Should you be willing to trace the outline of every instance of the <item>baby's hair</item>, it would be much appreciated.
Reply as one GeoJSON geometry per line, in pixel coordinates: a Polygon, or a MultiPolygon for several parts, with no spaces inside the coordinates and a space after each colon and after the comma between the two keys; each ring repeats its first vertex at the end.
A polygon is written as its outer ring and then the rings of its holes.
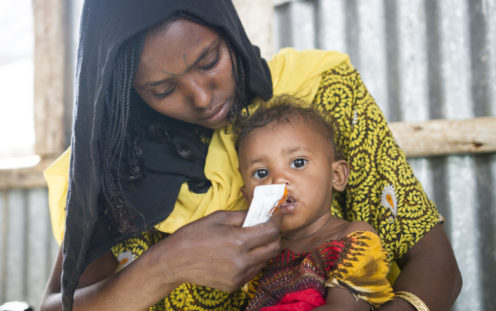
{"type": "Polygon", "coordinates": [[[331,117],[327,120],[317,111],[300,99],[291,95],[280,95],[274,97],[257,110],[252,114],[240,120],[239,124],[234,129],[236,137],[235,146],[237,151],[239,151],[239,145],[245,137],[255,129],[264,127],[273,122],[286,122],[290,123],[290,118],[294,116],[298,116],[302,118],[316,129],[327,139],[331,146],[336,160],[342,159],[341,153],[338,150],[334,141],[335,133],[333,123],[331,117]]]}

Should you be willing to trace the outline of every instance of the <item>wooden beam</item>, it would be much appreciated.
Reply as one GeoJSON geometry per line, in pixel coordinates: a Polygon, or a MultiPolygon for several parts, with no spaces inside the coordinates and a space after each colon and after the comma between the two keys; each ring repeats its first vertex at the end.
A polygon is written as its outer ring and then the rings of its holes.
{"type": "Polygon", "coordinates": [[[64,105],[63,101],[65,84],[66,60],[67,47],[65,29],[64,0],[32,0],[33,10],[35,44],[34,53],[34,113],[35,135],[35,153],[43,157],[51,157],[61,153],[64,149],[65,138],[64,123],[64,105]]]}
{"type": "Polygon", "coordinates": [[[22,189],[31,188],[46,187],[46,182],[43,176],[43,172],[49,165],[55,161],[56,157],[47,157],[42,159],[36,166],[32,167],[0,170],[0,190],[11,189],[15,189],[24,188],[22,189]]]}
{"type": "Polygon", "coordinates": [[[405,153],[407,157],[425,157],[446,155],[472,153],[485,153],[496,152],[496,117],[481,117],[464,120],[433,120],[422,122],[394,122],[390,123],[390,127],[396,140],[405,153]]]}
{"type": "MultiPolygon", "coordinates": [[[[396,122],[390,123],[390,127],[397,142],[409,158],[416,157],[426,157],[459,154],[472,154],[496,152],[496,117],[482,117],[464,120],[434,120],[422,122],[396,122]]],[[[0,189],[41,187],[46,185],[45,181],[42,175],[43,170],[54,161],[57,157],[44,157],[39,164],[34,167],[8,170],[0,170],[0,189]]]]}

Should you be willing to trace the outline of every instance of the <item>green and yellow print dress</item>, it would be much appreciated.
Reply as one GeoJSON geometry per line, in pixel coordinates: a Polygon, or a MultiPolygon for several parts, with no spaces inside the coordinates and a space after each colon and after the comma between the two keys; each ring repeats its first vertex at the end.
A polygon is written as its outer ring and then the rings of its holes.
{"type": "MultiPolygon", "coordinates": [[[[400,258],[433,227],[442,219],[437,210],[424,192],[421,185],[414,175],[403,153],[395,142],[382,113],[362,82],[359,73],[354,69],[345,55],[333,52],[315,51],[302,52],[286,49],[276,57],[278,65],[270,64],[276,95],[282,94],[276,90],[285,78],[290,81],[301,78],[300,70],[314,73],[316,77],[308,77],[315,85],[293,95],[299,96],[307,90],[313,100],[307,100],[323,115],[334,120],[336,131],[336,143],[344,158],[349,162],[351,170],[347,187],[345,192],[337,194],[332,207],[333,214],[348,220],[359,220],[368,222],[375,228],[387,253],[387,259],[390,263],[400,258]],[[336,60],[334,65],[323,68],[321,60],[332,56],[336,60]]],[[[229,295],[219,291],[190,284],[183,284],[162,301],[153,306],[149,310],[242,310],[248,298],[246,294],[240,291],[229,295]]],[[[138,257],[149,247],[167,235],[154,229],[118,244],[112,250],[117,259],[124,264],[138,257]]]]}
{"type": "Polygon", "coordinates": [[[358,220],[367,222],[375,228],[380,237],[390,262],[400,258],[419,240],[442,219],[433,202],[429,200],[420,183],[415,177],[403,151],[397,145],[383,115],[361,80],[358,72],[348,64],[344,63],[323,74],[317,94],[313,101],[314,107],[325,116],[333,118],[336,131],[336,144],[350,166],[349,180],[345,192],[337,194],[332,207],[333,214],[348,220],[358,220]]]}

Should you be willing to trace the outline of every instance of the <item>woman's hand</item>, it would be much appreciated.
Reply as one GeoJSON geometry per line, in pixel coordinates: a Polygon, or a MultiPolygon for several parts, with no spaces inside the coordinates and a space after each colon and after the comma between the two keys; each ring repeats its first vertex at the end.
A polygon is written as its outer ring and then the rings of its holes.
{"type": "MultiPolygon", "coordinates": [[[[276,256],[280,251],[280,216],[274,216],[269,222],[248,228],[240,228],[247,212],[243,211],[219,211],[183,227],[176,232],[150,248],[145,253],[116,274],[117,262],[110,251],[89,265],[82,275],[74,297],[74,310],[144,310],[166,296],[181,283],[188,282],[215,288],[228,292],[238,289],[258,273],[269,259],[276,256]]],[[[62,263],[62,256],[60,252],[53,269],[42,299],[41,310],[61,310],[60,280],[62,263]]]]}
{"type": "Polygon", "coordinates": [[[280,230],[281,216],[275,216],[266,223],[246,228],[240,228],[246,216],[246,211],[218,211],[180,229],[166,239],[149,250],[157,267],[166,269],[159,274],[167,275],[176,286],[181,283],[188,282],[211,287],[228,292],[236,290],[258,273],[269,259],[275,257],[280,251],[280,230]]]}

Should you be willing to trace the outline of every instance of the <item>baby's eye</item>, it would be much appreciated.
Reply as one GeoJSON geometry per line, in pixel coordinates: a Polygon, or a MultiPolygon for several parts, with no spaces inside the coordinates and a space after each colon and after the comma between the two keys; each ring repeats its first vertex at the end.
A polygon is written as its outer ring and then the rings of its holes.
{"type": "Polygon", "coordinates": [[[306,164],[308,162],[307,160],[302,158],[297,158],[299,159],[295,159],[291,164],[291,168],[303,168],[306,164]]]}
{"type": "Polygon", "coordinates": [[[253,177],[257,178],[258,179],[263,179],[268,176],[269,172],[267,169],[258,169],[253,173],[253,177]]]}

